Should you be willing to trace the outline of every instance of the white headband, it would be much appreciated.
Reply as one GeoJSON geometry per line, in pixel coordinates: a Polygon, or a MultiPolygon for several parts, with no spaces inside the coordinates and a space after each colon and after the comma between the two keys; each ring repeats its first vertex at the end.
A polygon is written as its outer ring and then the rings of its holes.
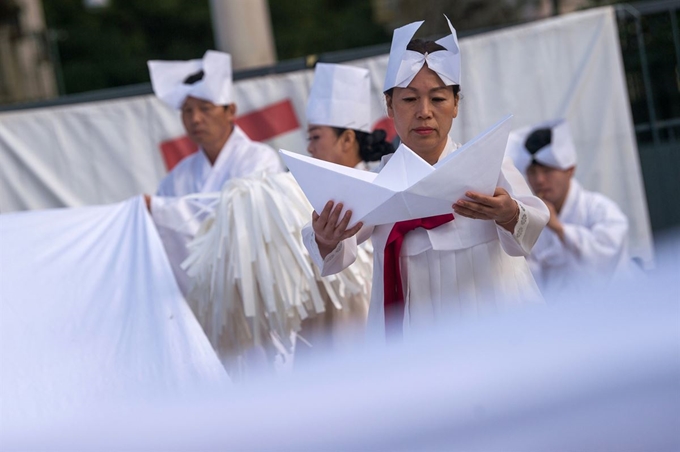
{"type": "Polygon", "coordinates": [[[409,24],[394,30],[383,91],[396,87],[407,87],[425,63],[439,76],[446,85],[460,85],[461,77],[461,64],[460,51],[456,32],[449,19],[445,15],[451,34],[435,42],[445,48],[446,50],[422,54],[418,52],[407,50],[407,46],[424,21],[420,21],[409,24]]]}
{"type": "Polygon", "coordinates": [[[506,153],[513,161],[515,165],[521,172],[525,173],[530,164],[534,161],[542,165],[563,170],[574,167],[578,161],[575,148],[568,123],[564,118],[545,122],[515,130],[510,134],[506,148],[506,153]],[[532,133],[541,129],[551,129],[551,136],[550,143],[537,150],[533,154],[526,148],[527,140],[532,133]]]}
{"type": "Polygon", "coordinates": [[[226,53],[208,50],[203,58],[186,61],[149,61],[148,64],[153,90],[157,97],[167,104],[176,109],[180,109],[186,98],[190,96],[209,101],[217,105],[226,105],[233,102],[232,93],[232,79],[231,56],[226,53]],[[194,83],[184,83],[189,76],[202,73],[202,77],[194,83]]]}
{"type": "Polygon", "coordinates": [[[320,125],[353,129],[370,133],[371,127],[370,105],[371,97],[369,70],[352,66],[334,64],[318,63],[315,68],[315,72],[306,112],[308,124],[320,125]]]}

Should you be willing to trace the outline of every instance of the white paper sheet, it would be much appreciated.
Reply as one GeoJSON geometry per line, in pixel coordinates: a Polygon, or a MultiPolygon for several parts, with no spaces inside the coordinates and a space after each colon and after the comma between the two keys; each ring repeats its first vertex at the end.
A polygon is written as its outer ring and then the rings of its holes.
{"type": "Polygon", "coordinates": [[[453,213],[452,204],[459,199],[464,198],[467,191],[473,191],[492,196],[497,183],[511,126],[511,114],[433,166],[429,164],[404,145],[400,146],[378,175],[319,160],[280,149],[283,159],[315,210],[320,213],[329,199],[344,205],[343,211],[352,210],[351,226],[361,221],[366,225],[379,225],[449,213],[453,213]]]}

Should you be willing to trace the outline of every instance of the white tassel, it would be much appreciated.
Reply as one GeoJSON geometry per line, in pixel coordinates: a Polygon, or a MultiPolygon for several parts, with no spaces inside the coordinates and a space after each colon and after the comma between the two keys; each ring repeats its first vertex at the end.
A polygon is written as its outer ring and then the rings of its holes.
{"type": "Polygon", "coordinates": [[[260,346],[271,363],[275,354],[292,353],[294,333],[299,332],[302,320],[322,313],[327,309],[347,309],[350,303],[360,303],[366,306],[369,298],[372,269],[372,247],[368,246],[359,247],[356,263],[337,275],[321,278],[302,242],[301,229],[309,221],[313,209],[290,173],[284,173],[231,180],[223,189],[217,201],[205,195],[196,195],[196,199],[215,206],[214,214],[204,221],[197,235],[189,245],[189,255],[182,265],[192,279],[189,302],[214,347],[233,378],[243,377],[248,371],[247,353],[260,346]]]}

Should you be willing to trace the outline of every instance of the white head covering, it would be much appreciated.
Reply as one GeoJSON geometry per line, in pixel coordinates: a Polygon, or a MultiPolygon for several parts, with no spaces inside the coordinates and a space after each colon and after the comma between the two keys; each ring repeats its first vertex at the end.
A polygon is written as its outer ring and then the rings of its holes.
{"type": "Polygon", "coordinates": [[[568,169],[576,165],[577,161],[575,148],[568,123],[565,119],[558,119],[515,130],[510,134],[505,152],[513,161],[516,167],[524,173],[533,161],[546,166],[563,170],[568,169]],[[539,145],[532,139],[530,143],[528,139],[537,131],[542,131],[544,140],[538,140],[539,145]],[[540,146],[544,142],[548,143],[540,146]]]}
{"type": "Polygon", "coordinates": [[[186,61],[148,61],[148,66],[150,73],[153,90],[157,97],[175,109],[180,109],[186,98],[190,96],[209,101],[216,105],[226,105],[233,102],[232,93],[232,77],[231,56],[226,53],[208,50],[202,59],[198,59],[186,61]],[[193,83],[186,83],[185,79],[193,75],[202,77],[193,83]]]}
{"type": "Polygon", "coordinates": [[[370,103],[371,99],[369,71],[365,69],[351,66],[334,64],[317,63],[313,81],[308,101],[306,114],[308,124],[322,125],[334,127],[347,128],[367,132],[371,131],[370,103]]]}
{"type": "Polygon", "coordinates": [[[460,85],[461,77],[461,57],[456,32],[449,19],[445,15],[451,34],[435,42],[447,50],[424,54],[406,49],[408,44],[424,21],[420,21],[409,24],[394,30],[383,91],[396,87],[407,87],[426,62],[430,69],[437,73],[446,85],[460,85]]]}

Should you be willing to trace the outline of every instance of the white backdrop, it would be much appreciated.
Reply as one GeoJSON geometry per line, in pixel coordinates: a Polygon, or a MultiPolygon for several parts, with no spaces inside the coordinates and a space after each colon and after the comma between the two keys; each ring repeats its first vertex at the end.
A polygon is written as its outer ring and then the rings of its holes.
{"type": "MultiPolygon", "coordinates": [[[[579,160],[576,176],[586,188],[602,192],[616,201],[631,220],[631,252],[646,261],[652,260],[651,232],[620,52],[614,8],[606,7],[562,16],[460,40],[463,59],[462,89],[463,101],[451,134],[457,142],[465,142],[507,114],[515,114],[514,128],[557,117],[567,117],[575,137],[579,160]]],[[[152,193],[167,170],[159,144],[184,136],[184,132],[177,113],[150,95],[133,98],[4,113],[0,115],[0,212],[117,202],[142,192],[152,193]]],[[[307,70],[240,81],[235,84],[239,114],[253,117],[282,102],[292,106],[287,127],[264,127],[253,132],[276,148],[305,153],[304,110],[313,71],[307,70]]],[[[373,115],[376,123],[385,117],[385,111],[381,91],[387,59],[384,55],[350,63],[371,69],[373,84],[373,115]]],[[[273,119],[282,118],[279,109],[273,119]]]]}

